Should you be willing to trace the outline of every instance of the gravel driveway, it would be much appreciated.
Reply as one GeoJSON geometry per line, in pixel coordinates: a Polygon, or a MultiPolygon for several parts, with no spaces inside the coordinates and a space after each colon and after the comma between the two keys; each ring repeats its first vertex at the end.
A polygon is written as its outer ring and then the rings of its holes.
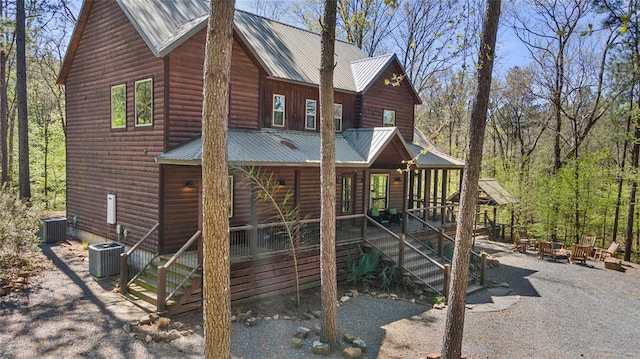
{"type": "MultiPolygon", "coordinates": [[[[512,253],[507,245],[482,242],[478,245],[498,258],[501,265],[488,271],[492,281],[509,283],[510,287],[499,294],[512,299],[501,311],[468,310],[465,319],[463,354],[471,358],[640,358],[637,339],[640,335],[640,269],[635,265],[626,267],[626,273],[604,269],[603,263],[588,261],[589,266],[539,260],[532,254],[512,253]]],[[[202,320],[196,312],[176,317],[196,332],[169,343],[148,343],[123,330],[123,325],[144,314],[126,303],[114,302],[110,281],[97,281],[88,274],[88,264],[84,254],[73,246],[42,244],[46,257],[42,274],[31,279],[27,290],[0,298],[0,358],[203,358],[202,320]]],[[[401,300],[379,299],[362,294],[339,307],[339,324],[342,333],[348,331],[363,339],[368,345],[364,358],[424,358],[427,353],[439,351],[446,312],[401,300]]],[[[317,321],[272,320],[263,320],[254,328],[233,322],[232,335],[234,355],[245,358],[315,358],[309,351],[314,337],[304,340],[302,349],[291,349],[289,341],[298,326],[312,327],[317,321]]],[[[469,296],[468,302],[485,308],[505,302],[485,289],[469,296]]],[[[342,357],[337,352],[332,358],[342,357]]]]}

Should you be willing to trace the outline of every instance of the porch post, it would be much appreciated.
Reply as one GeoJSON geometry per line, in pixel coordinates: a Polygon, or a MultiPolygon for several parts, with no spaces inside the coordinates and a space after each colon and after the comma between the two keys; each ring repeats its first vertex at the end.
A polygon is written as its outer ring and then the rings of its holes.
{"type": "MultiPolygon", "coordinates": [[[[438,204],[437,198],[438,194],[438,170],[436,169],[434,170],[433,187],[433,203],[434,207],[438,204]]],[[[436,218],[437,212],[437,208],[434,208],[432,219],[435,220],[436,218]]]]}
{"type": "Polygon", "coordinates": [[[448,171],[446,170],[442,170],[442,176],[441,197],[441,223],[443,227],[446,222],[446,204],[447,182],[447,177],[448,171]]]}
{"type": "Polygon", "coordinates": [[[366,217],[368,213],[368,206],[370,193],[369,192],[369,181],[368,170],[364,170],[362,180],[362,209],[364,217],[362,218],[361,229],[361,238],[366,241],[366,230],[368,222],[366,217]]]}
{"type": "Polygon", "coordinates": [[[257,239],[258,235],[257,222],[258,222],[257,215],[256,202],[257,200],[255,192],[257,190],[252,189],[250,193],[251,197],[251,204],[250,208],[251,214],[251,229],[249,234],[250,258],[256,258],[258,249],[257,246],[257,239]]]}
{"type": "Polygon", "coordinates": [[[445,264],[444,267],[444,273],[443,294],[447,303],[448,303],[449,297],[450,282],[451,274],[451,265],[449,264],[445,264]]]}
{"type": "Polygon", "coordinates": [[[430,202],[431,178],[431,169],[427,169],[423,171],[424,173],[424,177],[425,185],[424,183],[423,202],[423,208],[425,208],[423,211],[423,220],[426,222],[428,219],[428,209],[427,209],[430,205],[429,200],[430,202]]]}
{"type": "Polygon", "coordinates": [[[405,173],[404,171],[403,178],[403,201],[402,214],[401,227],[401,231],[403,234],[406,233],[407,223],[407,217],[408,219],[407,212],[408,208],[407,187],[411,187],[411,192],[413,192],[412,189],[413,185],[409,186],[408,185],[408,179],[414,176],[409,176],[406,171],[405,173]]]}
{"type": "Polygon", "coordinates": [[[410,208],[414,208],[415,199],[414,186],[415,178],[415,174],[413,170],[409,170],[409,179],[407,183],[405,180],[405,186],[408,186],[408,205],[410,208]]]}

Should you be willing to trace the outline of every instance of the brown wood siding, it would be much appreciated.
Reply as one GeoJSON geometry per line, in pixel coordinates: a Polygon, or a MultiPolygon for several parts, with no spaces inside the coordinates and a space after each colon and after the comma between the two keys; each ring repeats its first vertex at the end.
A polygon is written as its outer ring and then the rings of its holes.
{"type": "Polygon", "coordinates": [[[394,74],[398,74],[403,73],[401,69],[394,61],[374,83],[362,97],[363,104],[362,115],[362,127],[381,127],[383,123],[383,110],[394,110],[396,117],[396,126],[400,131],[405,141],[412,142],[413,138],[414,114],[414,97],[408,81],[402,81],[399,86],[385,85],[384,81],[392,78],[394,74]]]}
{"type": "Polygon", "coordinates": [[[199,194],[201,187],[201,166],[179,166],[163,165],[164,190],[163,221],[162,225],[164,229],[163,234],[163,246],[162,251],[165,253],[172,253],[176,251],[197,231],[198,227],[199,194]],[[187,180],[192,183],[193,187],[186,187],[187,180]]]}
{"type": "MultiPolygon", "coordinates": [[[[318,87],[301,85],[270,79],[265,79],[264,91],[262,100],[264,101],[264,111],[261,124],[263,128],[268,128],[272,127],[273,94],[285,95],[285,124],[284,129],[295,130],[305,130],[306,106],[306,99],[317,100],[316,127],[315,131],[319,132],[320,125],[319,100],[318,87]]],[[[344,130],[355,126],[355,107],[356,95],[339,92],[334,92],[334,103],[343,105],[343,124],[342,129],[344,130]]]]}
{"type": "MultiPolygon", "coordinates": [[[[173,147],[201,134],[201,127],[203,92],[203,73],[204,55],[206,40],[206,32],[204,29],[170,53],[170,119],[169,148],[173,147]]],[[[258,129],[259,70],[249,55],[239,42],[238,38],[234,37],[231,73],[230,113],[229,128],[239,128],[258,129]]]]}
{"type": "MultiPolygon", "coordinates": [[[[283,255],[262,260],[231,264],[231,301],[240,302],[279,294],[295,292],[295,275],[292,258],[287,255],[283,255]]],[[[301,290],[320,286],[319,252],[317,249],[300,255],[298,259],[298,271],[301,290]]],[[[346,279],[346,264],[349,257],[356,258],[360,252],[357,244],[350,244],[336,247],[337,280],[341,281],[346,279]]]]}
{"type": "Polygon", "coordinates": [[[116,219],[129,233],[126,243],[135,242],[159,220],[159,206],[160,172],[154,158],[163,152],[164,108],[163,84],[164,60],[154,57],[115,1],[97,1],[92,7],[66,80],[67,156],[67,213],[69,217],[77,216],[79,229],[112,239],[116,239],[115,226],[106,224],[107,193],[116,193],[116,219]],[[153,127],[134,127],[134,81],[146,78],[153,78],[153,127]],[[110,129],[110,86],[126,83],[127,99],[127,125],[125,129],[110,129]]]}

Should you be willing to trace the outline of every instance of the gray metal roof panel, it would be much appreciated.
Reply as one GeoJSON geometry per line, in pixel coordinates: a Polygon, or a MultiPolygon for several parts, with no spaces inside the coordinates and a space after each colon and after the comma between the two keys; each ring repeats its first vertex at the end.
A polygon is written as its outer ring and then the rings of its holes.
{"type": "Polygon", "coordinates": [[[369,86],[373,82],[377,79],[379,75],[388,65],[394,57],[393,53],[369,58],[367,58],[351,62],[351,67],[355,83],[356,91],[361,92],[365,91],[369,86]]]}
{"type": "Polygon", "coordinates": [[[401,136],[396,127],[376,127],[374,128],[351,128],[344,131],[343,135],[349,142],[353,148],[357,150],[360,155],[367,159],[367,163],[372,163],[395,135],[401,136]]]}
{"type": "Polygon", "coordinates": [[[517,198],[510,194],[508,190],[501,185],[497,180],[493,179],[480,179],[478,182],[479,188],[484,192],[493,200],[499,205],[511,204],[519,202],[517,198]]]}
{"type": "Polygon", "coordinates": [[[465,163],[461,160],[443,153],[433,148],[419,146],[415,144],[408,144],[414,159],[417,155],[416,165],[420,168],[446,168],[451,169],[464,168],[465,163]],[[421,153],[425,147],[427,151],[426,153],[421,153]]]}

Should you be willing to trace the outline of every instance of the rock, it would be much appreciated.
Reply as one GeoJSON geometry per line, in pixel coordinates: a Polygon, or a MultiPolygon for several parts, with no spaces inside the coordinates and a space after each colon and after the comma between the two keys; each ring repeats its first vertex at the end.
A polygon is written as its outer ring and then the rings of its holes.
{"type": "Polygon", "coordinates": [[[149,314],[149,318],[151,322],[151,323],[155,322],[161,317],[156,313],[151,313],[149,314]]]}
{"type": "Polygon", "coordinates": [[[320,318],[322,315],[322,311],[320,310],[314,310],[316,311],[312,311],[312,315],[313,314],[315,318],[320,318]]]}
{"type": "Polygon", "coordinates": [[[314,334],[319,335],[320,335],[322,329],[320,324],[319,323],[315,323],[314,326],[313,330],[314,334]]]}
{"type": "Polygon", "coordinates": [[[293,319],[289,316],[283,316],[283,320],[291,320],[293,319]]]}
{"type": "Polygon", "coordinates": [[[186,326],[182,323],[178,321],[174,321],[176,322],[172,322],[170,326],[171,328],[179,330],[183,330],[185,327],[186,326]]]}
{"type": "Polygon", "coordinates": [[[195,333],[191,330],[184,330],[186,331],[181,331],[179,332],[181,336],[188,336],[193,334],[195,333]]]}
{"type": "Polygon", "coordinates": [[[200,325],[196,325],[194,326],[195,330],[199,330],[198,331],[202,330],[202,326],[200,325]]]}
{"type": "Polygon", "coordinates": [[[500,287],[508,288],[510,287],[509,283],[505,282],[500,282],[502,283],[498,283],[497,286],[500,287]]]}
{"type": "Polygon", "coordinates": [[[359,293],[356,289],[351,289],[350,291],[352,295],[353,298],[358,298],[360,294],[359,293]]]}
{"type": "Polygon", "coordinates": [[[381,299],[385,299],[389,297],[389,294],[385,293],[381,293],[377,295],[376,298],[381,299]]]}
{"type": "Polygon", "coordinates": [[[152,336],[149,334],[147,334],[145,338],[145,341],[147,344],[152,342],[153,340],[152,336]]]}
{"type": "Polygon", "coordinates": [[[297,349],[302,347],[302,339],[297,337],[294,337],[293,339],[292,337],[290,343],[292,348],[296,348],[297,349]]]}
{"type": "Polygon", "coordinates": [[[361,349],[362,353],[366,351],[366,343],[361,339],[357,339],[353,341],[352,344],[353,347],[361,349]]]}
{"type": "Polygon", "coordinates": [[[343,295],[349,297],[353,297],[353,295],[350,291],[348,292],[347,292],[343,295]]]}
{"type": "Polygon", "coordinates": [[[412,298],[410,299],[410,303],[415,304],[416,303],[416,299],[412,298]]]}
{"type": "Polygon", "coordinates": [[[152,337],[152,340],[155,342],[160,342],[164,340],[164,336],[163,333],[154,333],[152,337]]]}
{"type": "Polygon", "coordinates": [[[371,296],[376,297],[377,295],[377,293],[373,291],[369,293],[371,296]]]}
{"type": "Polygon", "coordinates": [[[315,317],[312,313],[306,312],[302,314],[303,319],[310,320],[315,319],[315,317]]]}
{"type": "Polygon", "coordinates": [[[420,321],[423,319],[419,316],[415,315],[415,316],[410,317],[410,320],[415,321],[420,321]]]}
{"type": "Polygon", "coordinates": [[[298,327],[295,332],[294,337],[305,339],[306,339],[311,331],[309,328],[303,327],[298,327]]]}
{"type": "Polygon", "coordinates": [[[344,349],[342,354],[342,358],[347,359],[353,359],[360,358],[362,355],[362,350],[359,348],[352,347],[350,348],[346,348],[344,349]]]}
{"type": "Polygon", "coordinates": [[[125,323],[127,324],[124,324],[122,328],[125,333],[130,333],[132,329],[131,328],[131,324],[129,323],[125,323]]]}
{"type": "Polygon", "coordinates": [[[249,310],[248,311],[244,313],[240,312],[237,316],[236,320],[239,322],[245,322],[245,320],[251,317],[253,311],[249,310]]]}
{"type": "Polygon", "coordinates": [[[428,354],[426,358],[429,359],[439,359],[441,358],[440,353],[431,353],[429,354],[428,354]]]}
{"type": "Polygon", "coordinates": [[[399,297],[395,294],[391,294],[390,297],[390,299],[395,300],[399,299],[397,298],[399,297]]]}
{"type": "Polygon", "coordinates": [[[234,315],[233,314],[230,318],[230,321],[233,322],[237,321],[237,317],[234,315]]]}
{"type": "Polygon", "coordinates": [[[445,309],[446,305],[443,303],[437,303],[433,305],[433,309],[437,309],[441,310],[445,309]]]}
{"type": "Polygon", "coordinates": [[[340,298],[340,302],[343,303],[347,302],[350,298],[351,297],[345,296],[344,296],[340,298]]]}
{"type": "Polygon", "coordinates": [[[417,295],[421,296],[423,294],[423,290],[419,288],[414,290],[414,294],[417,295]]]}
{"type": "Polygon", "coordinates": [[[157,327],[160,329],[168,329],[171,322],[171,318],[161,317],[155,322],[157,327]]]}
{"type": "Polygon", "coordinates": [[[348,332],[343,335],[343,340],[348,343],[353,343],[353,341],[357,339],[352,333],[351,333],[348,332]]]}
{"type": "Polygon", "coordinates": [[[329,355],[329,345],[325,343],[319,342],[321,341],[314,341],[312,348],[313,355],[314,354],[322,355],[326,356],[329,355]]]}
{"type": "Polygon", "coordinates": [[[182,337],[178,330],[174,329],[172,329],[172,330],[168,332],[167,337],[168,341],[172,341],[178,339],[182,337]]]}
{"type": "Polygon", "coordinates": [[[246,326],[251,327],[252,327],[258,324],[258,319],[254,317],[253,317],[246,319],[244,322],[246,326]]]}
{"type": "Polygon", "coordinates": [[[150,316],[144,316],[138,321],[138,325],[150,325],[151,323],[151,318],[148,317],[150,316]]]}

